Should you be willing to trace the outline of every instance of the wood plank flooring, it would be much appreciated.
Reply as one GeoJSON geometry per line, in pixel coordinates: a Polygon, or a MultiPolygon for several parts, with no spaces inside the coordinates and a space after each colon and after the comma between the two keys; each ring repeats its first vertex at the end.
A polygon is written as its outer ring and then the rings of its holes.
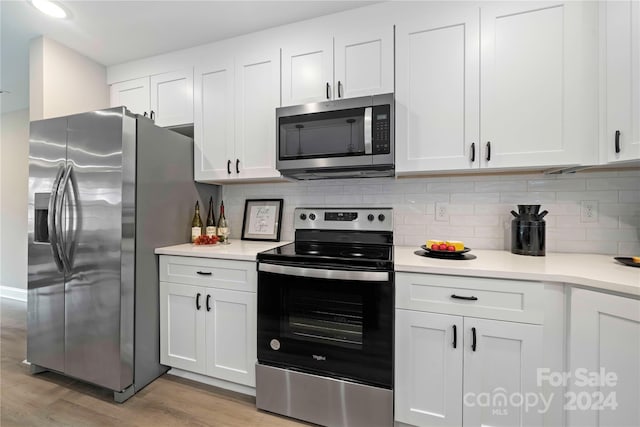
{"type": "Polygon", "coordinates": [[[293,420],[257,410],[254,398],[168,375],[160,377],[123,404],[114,403],[109,391],[50,372],[34,375],[29,374],[29,367],[22,363],[26,354],[26,303],[0,298],[0,423],[1,427],[26,426],[203,426],[225,427],[230,426],[283,427],[310,426],[293,420]]]}

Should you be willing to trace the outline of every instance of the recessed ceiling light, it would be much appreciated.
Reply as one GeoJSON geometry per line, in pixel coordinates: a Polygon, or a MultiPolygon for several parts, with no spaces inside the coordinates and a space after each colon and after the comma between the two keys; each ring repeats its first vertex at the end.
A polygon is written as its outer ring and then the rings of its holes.
{"type": "Polygon", "coordinates": [[[47,0],[30,0],[31,4],[40,11],[45,14],[53,17],[62,19],[67,17],[67,13],[61,5],[56,2],[51,1],[47,0]]]}

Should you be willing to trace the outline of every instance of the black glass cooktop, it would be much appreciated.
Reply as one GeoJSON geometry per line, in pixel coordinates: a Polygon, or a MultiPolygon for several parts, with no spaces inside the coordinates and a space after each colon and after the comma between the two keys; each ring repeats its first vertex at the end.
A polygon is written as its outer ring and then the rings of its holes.
{"type": "Polygon", "coordinates": [[[374,245],[319,242],[296,242],[259,253],[257,257],[259,261],[271,261],[279,263],[288,263],[297,264],[304,263],[311,267],[316,266],[328,265],[362,269],[376,269],[393,270],[393,247],[389,245],[374,245]]]}

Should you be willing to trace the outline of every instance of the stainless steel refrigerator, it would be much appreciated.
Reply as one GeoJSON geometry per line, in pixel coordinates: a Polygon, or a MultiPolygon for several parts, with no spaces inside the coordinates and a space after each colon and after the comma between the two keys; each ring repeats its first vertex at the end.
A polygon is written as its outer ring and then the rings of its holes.
{"type": "Polygon", "coordinates": [[[27,357],[33,373],[50,370],[113,390],[115,400],[122,402],[169,369],[159,363],[159,316],[158,267],[154,247],[188,242],[193,205],[198,198],[202,204],[210,195],[217,196],[217,188],[193,183],[193,143],[190,138],[156,126],[149,118],[131,114],[124,106],[98,111],[32,122],[30,130],[29,178],[28,291],[28,326],[27,357]]]}

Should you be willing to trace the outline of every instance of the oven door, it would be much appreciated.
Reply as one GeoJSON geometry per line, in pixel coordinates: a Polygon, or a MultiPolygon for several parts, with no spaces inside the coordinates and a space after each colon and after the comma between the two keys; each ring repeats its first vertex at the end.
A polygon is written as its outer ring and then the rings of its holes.
{"type": "Polygon", "coordinates": [[[347,379],[391,389],[393,374],[393,272],[383,271],[359,271],[313,268],[274,264],[260,263],[258,277],[258,337],[257,350],[259,363],[294,369],[336,378],[347,379]]]}

